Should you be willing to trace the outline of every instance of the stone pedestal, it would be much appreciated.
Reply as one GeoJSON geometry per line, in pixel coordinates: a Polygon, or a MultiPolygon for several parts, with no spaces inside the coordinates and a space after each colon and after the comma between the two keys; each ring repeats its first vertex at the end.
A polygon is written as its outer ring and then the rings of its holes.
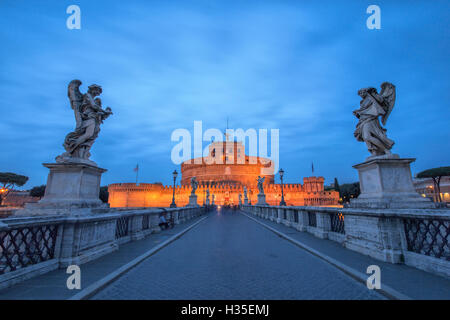
{"type": "Polygon", "coordinates": [[[416,191],[413,185],[411,173],[410,164],[416,160],[412,158],[394,158],[390,159],[374,159],[352,166],[358,170],[361,192],[358,198],[351,200],[350,207],[358,208],[434,208],[435,204],[429,200],[431,199],[421,197],[416,191]]]}
{"type": "Polygon", "coordinates": [[[45,163],[44,166],[49,168],[50,172],[47,179],[47,183],[44,197],[37,203],[32,203],[26,204],[25,208],[16,212],[16,215],[37,215],[81,213],[89,213],[88,208],[103,208],[108,207],[99,198],[101,175],[108,170],[92,165],[81,163],[45,163]]]}
{"type": "Polygon", "coordinates": [[[258,200],[256,205],[268,205],[266,201],[266,195],[264,194],[258,194],[257,196],[258,200]]]}
{"type": "Polygon", "coordinates": [[[197,202],[197,195],[193,194],[192,193],[189,197],[189,202],[188,206],[191,207],[197,207],[199,206],[197,202]]]}
{"type": "Polygon", "coordinates": [[[244,205],[248,205],[249,203],[248,202],[248,198],[244,198],[244,205]]]}

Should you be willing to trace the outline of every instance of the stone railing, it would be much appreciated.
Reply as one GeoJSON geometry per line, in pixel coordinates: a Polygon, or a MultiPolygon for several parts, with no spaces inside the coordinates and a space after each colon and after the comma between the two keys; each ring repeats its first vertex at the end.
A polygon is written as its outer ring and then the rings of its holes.
{"type": "Polygon", "coordinates": [[[0,289],[8,287],[37,275],[59,268],[67,267],[74,264],[79,265],[95,259],[118,249],[120,245],[127,242],[141,239],[149,235],[160,231],[159,222],[159,213],[166,213],[166,220],[170,220],[177,224],[182,223],[207,212],[207,207],[183,208],[109,208],[92,210],[93,214],[74,216],[53,216],[11,217],[0,219],[0,289]]]}
{"type": "Polygon", "coordinates": [[[280,223],[298,230],[308,232],[319,238],[337,241],[347,248],[386,262],[395,263],[403,263],[441,276],[450,277],[450,210],[444,209],[422,209],[418,210],[408,209],[367,209],[316,207],[256,206],[247,206],[243,205],[242,210],[256,216],[280,223]]]}

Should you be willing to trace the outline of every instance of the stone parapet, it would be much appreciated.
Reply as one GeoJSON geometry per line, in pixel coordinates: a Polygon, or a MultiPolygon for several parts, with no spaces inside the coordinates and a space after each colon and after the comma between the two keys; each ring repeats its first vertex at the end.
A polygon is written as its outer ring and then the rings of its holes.
{"type": "Polygon", "coordinates": [[[347,208],[296,206],[256,206],[242,205],[241,209],[256,216],[280,223],[298,230],[308,232],[319,238],[332,240],[340,243],[348,249],[391,263],[402,263],[439,275],[450,278],[450,209],[391,209],[347,208]]]}
{"type": "Polygon", "coordinates": [[[8,287],[30,278],[58,268],[63,268],[73,264],[79,265],[91,261],[116,250],[124,243],[141,239],[147,236],[160,231],[159,222],[159,215],[164,214],[167,220],[177,224],[206,213],[210,209],[205,207],[189,208],[88,208],[88,213],[76,215],[70,215],[66,213],[47,215],[25,216],[21,215],[0,219],[0,289],[8,287]]]}

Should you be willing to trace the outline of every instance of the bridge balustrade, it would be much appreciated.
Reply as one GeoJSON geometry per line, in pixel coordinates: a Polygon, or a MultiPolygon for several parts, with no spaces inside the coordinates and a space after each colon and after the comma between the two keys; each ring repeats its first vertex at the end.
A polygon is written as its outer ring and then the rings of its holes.
{"type": "Polygon", "coordinates": [[[288,206],[273,206],[243,205],[241,209],[256,216],[287,225],[300,231],[310,233],[317,237],[338,242],[348,249],[362,253],[383,261],[394,263],[402,263],[436,274],[450,278],[450,209],[366,209],[304,206],[300,207],[288,206]],[[263,210],[268,214],[262,214],[263,210]]]}
{"type": "Polygon", "coordinates": [[[94,209],[88,214],[73,216],[68,215],[17,217],[11,216],[0,220],[0,289],[8,287],[37,275],[45,273],[58,268],[74,264],[80,265],[116,250],[124,243],[141,239],[153,233],[160,232],[159,221],[159,213],[164,213],[177,225],[207,212],[211,208],[203,207],[182,207],[180,208],[116,208],[94,209]]]}

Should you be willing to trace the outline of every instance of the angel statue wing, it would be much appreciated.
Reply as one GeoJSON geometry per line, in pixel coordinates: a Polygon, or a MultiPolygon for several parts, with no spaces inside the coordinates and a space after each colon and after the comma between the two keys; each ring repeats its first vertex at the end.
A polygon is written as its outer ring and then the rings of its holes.
{"type": "Polygon", "coordinates": [[[82,120],[81,117],[81,113],[80,108],[82,103],[83,97],[83,96],[80,91],[79,88],[82,83],[80,80],[73,80],[69,83],[68,88],[68,96],[70,101],[71,107],[74,111],[76,123],[76,129],[78,129],[81,125],[82,120]]]}
{"type": "Polygon", "coordinates": [[[382,96],[384,100],[384,107],[386,112],[385,113],[382,117],[382,124],[385,125],[390,114],[393,109],[395,103],[396,95],[396,90],[395,86],[391,83],[387,82],[383,82],[381,86],[380,96],[382,96]]]}

